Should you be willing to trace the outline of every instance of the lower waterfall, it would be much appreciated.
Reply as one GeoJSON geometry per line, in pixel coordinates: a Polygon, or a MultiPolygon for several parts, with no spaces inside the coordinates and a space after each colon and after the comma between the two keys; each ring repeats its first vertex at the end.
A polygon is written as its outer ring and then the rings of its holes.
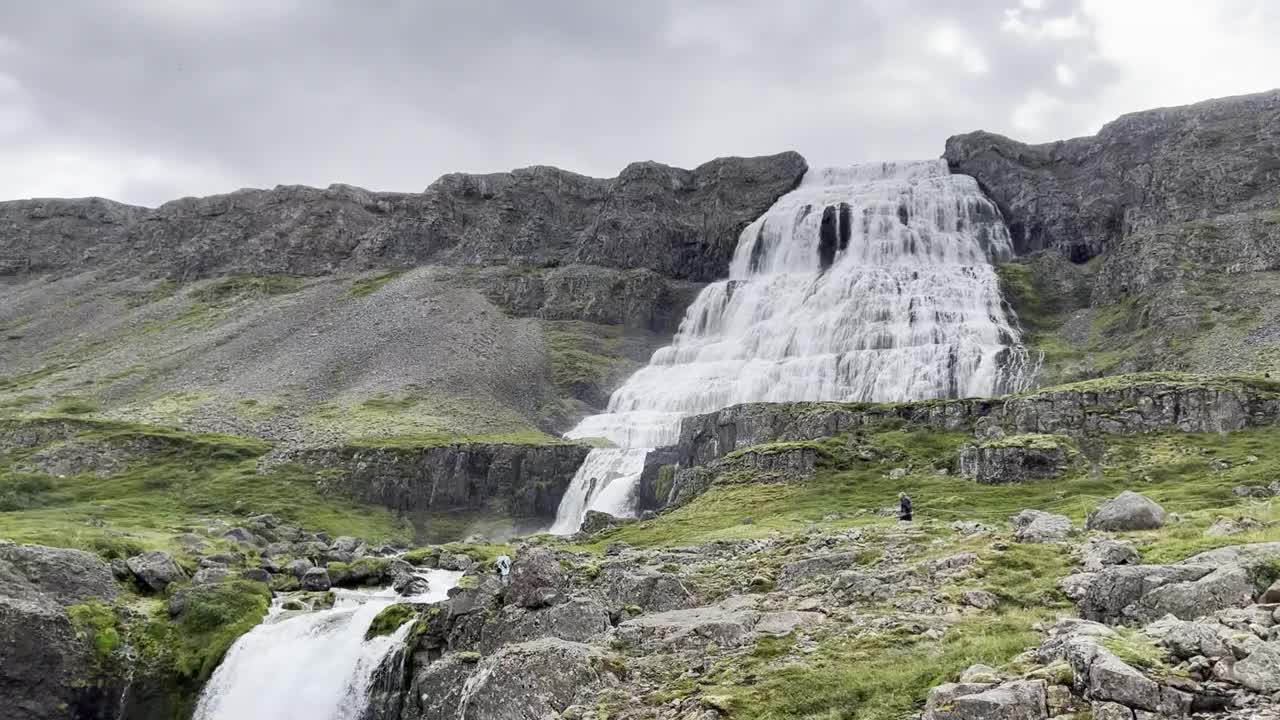
{"type": "Polygon", "coordinates": [[[552,532],[563,535],[577,531],[587,509],[632,516],[634,490],[648,450],[677,442],[681,418],[745,402],[825,401],[897,401],[993,395],[1022,389],[1030,380],[1019,332],[1005,309],[992,263],[1012,256],[1011,241],[1000,213],[969,176],[951,174],[944,159],[932,161],[870,164],[810,170],[796,189],[784,196],[740,234],[728,279],[706,286],[688,309],[673,340],[613,393],[606,413],[585,418],[567,438],[605,438],[615,447],[593,450],[578,471],[560,504],[552,532]]]}
{"type": "Polygon", "coordinates": [[[429,603],[446,599],[448,590],[456,585],[462,572],[434,570],[421,573],[430,582],[428,593],[404,598],[389,589],[365,591],[334,590],[335,604],[331,609],[299,613],[283,612],[277,599],[266,621],[237,640],[210,679],[201,696],[194,716],[195,720],[245,720],[249,718],[269,718],[273,720],[358,720],[364,714],[374,670],[404,639],[411,626],[407,624],[391,635],[365,640],[365,634],[379,611],[396,602],[429,603]]]}

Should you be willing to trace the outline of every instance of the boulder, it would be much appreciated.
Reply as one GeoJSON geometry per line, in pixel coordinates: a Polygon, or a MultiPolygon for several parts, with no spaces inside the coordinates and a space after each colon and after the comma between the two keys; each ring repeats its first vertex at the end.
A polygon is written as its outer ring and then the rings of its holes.
{"type": "Polygon", "coordinates": [[[79,636],[64,607],[96,599],[109,602],[117,597],[118,587],[107,564],[96,555],[77,550],[0,543],[0,699],[0,716],[37,720],[64,720],[72,709],[87,701],[108,717],[116,716],[115,697],[104,698],[99,686],[109,685],[110,678],[96,677],[93,649],[79,636]]]}
{"type": "Polygon", "coordinates": [[[1087,678],[1088,696],[1095,700],[1107,700],[1134,708],[1156,711],[1160,704],[1160,688],[1158,683],[1141,673],[1101,646],[1096,646],[1097,652],[1086,668],[1073,667],[1079,677],[1087,678]]]}
{"type": "Polygon", "coordinates": [[[589,642],[602,636],[612,628],[609,610],[597,598],[586,595],[576,595],[559,604],[533,610],[516,605],[507,605],[490,621],[485,624],[481,632],[479,648],[483,653],[492,653],[504,646],[544,638],[557,638],[563,640],[579,642],[589,642]]]}
{"type": "MultiPolygon", "coordinates": [[[[479,660],[475,671],[463,685],[455,712],[440,717],[457,717],[463,720],[516,720],[522,718],[558,718],[561,709],[577,704],[594,706],[605,690],[618,684],[613,667],[602,651],[584,644],[552,638],[545,638],[505,647],[479,660]]],[[[418,691],[427,696],[432,688],[419,686],[418,691]]],[[[450,674],[449,681],[456,682],[463,673],[450,674]]],[[[464,662],[470,658],[458,658],[464,662]]]]}
{"type": "Polygon", "coordinates": [[[474,563],[470,557],[464,554],[440,554],[438,561],[438,569],[457,571],[465,571],[471,567],[474,563]]]}
{"type": "Polygon", "coordinates": [[[591,510],[587,510],[584,516],[580,529],[582,533],[590,534],[611,528],[635,522],[637,521],[633,518],[624,518],[599,511],[591,510]]]}
{"type": "Polygon", "coordinates": [[[978,685],[974,686],[954,685],[936,695],[931,693],[923,720],[1043,720],[1048,717],[1046,692],[1044,681],[1023,681],[1009,682],[995,687],[978,685]],[[963,690],[975,687],[986,687],[976,692],[964,694],[963,690]]]}
{"type": "Polygon", "coordinates": [[[142,585],[156,592],[162,592],[170,583],[186,579],[186,574],[169,553],[161,551],[149,551],[130,558],[126,561],[130,570],[142,585]]]}
{"type": "Polygon", "coordinates": [[[223,582],[231,579],[235,576],[232,571],[225,567],[205,567],[196,572],[192,579],[192,583],[196,585],[213,584],[223,582]]]}
{"type": "Polygon", "coordinates": [[[361,539],[350,536],[340,536],[333,541],[329,549],[335,552],[355,555],[366,545],[361,539]]]}
{"type": "Polygon", "coordinates": [[[755,640],[754,628],[762,614],[755,609],[755,599],[749,596],[733,596],[715,605],[642,615],[623,622],[616,629],[616,641],[645,652],[684,649],[688,650],[702,648],[711,642],[722,648],[742,647],[755,640]]]}
{"type": "Polygon", "coordinates": [[[28,600],[50,600],[61,605],[68,605],[95,598],[111,600],[117,596],[118,588],[111,571],[103,560],[96,555],[84,551],[35,545],[0,544],[0,597],[28,600]]]}
{"type": "Polygon", "coordinates": [[[310,570],[314,567],[313,563],[309,560],[305,558],[300,558],[290,562],[284,567],[284,572],[300,579],[310,570]]]}
{"type": "Polygon", "coordinates": [[[301,576],[301,584],[303,589],[311,591],[326,591],[330,589],[331,585],[330,578],[328,572],[325,568],[317,567],[311,567],[301,576]]]}
{"type": "Polygon", "coordinates": [[[1166,513],[1161,506],[1145,496],[1131,491],[1124,491],[1118,496],[1104,503],[1086,518],[1086,529],[1108,531],[1126,531],[1156,529],[1162,527],[1165,523],[1166,513]]]}
{"type": "Polygon", "coordinates": [[[1021,512],[1012,519],[1015,529],[1015,539],[1020,542],[1029,543],[1047,543],[1063,541],[1074,532],[1070,519],[1065,516],[1029,509],[1021,512]]]}
{"type": "Polygon", "coordinates": [[[520,554],[512,565],[507,590],[504,597],[506,604],[513,604],[528,608],[537,608],[551,605],[561,600],[568,583],[567,576],[554,552],[544,548],[536,548],[520,554]]]}
{"type": "Polygon", "coordinates": [[[1273,604],[1280,603],[1280,578],[1269,586],[1259,597],[1258,602],[1265,604],[1273,604]]]}
{"type": "Polygon", "coordinates": [[[223,537],[232,541],[249,545],[257,545],[261,543],[260,538],[247,528],[241,527],[236,527],[230,529],[223,533],[223,537]]]}
{"type": "Polygon", "coordinates": [[[1246,657],[1235,663],[1233,675],[1235,681],[1255,692],[1269,695],[1280,692],[1280,644],[1273,642],[1258,643],[1246,657]]]}
{"type": "Polygon", "coordinates": [[[430,582],[425,578],[409,573],[402,572],[395,575],[392,581],[392,587],[399,595],[406,596],[423,595],[430,591],[430,582]]]}
{"type": "Polygon", "coordinates": [[[783,588],[794,588],[821,576],[836,574],[859,566],[858,554],[854,552],[841,552],[815,555],[788,562],[781,567],[778,577],[778,585],[783,588]]]}
{"type": "Polygon", "coordinates": [[[961,600],[962,604],[982,610],[986,610],[996,607],[999,603],[999,599],[993,594],[989,592],[981,590],[971,590],[962,593],[961,600]]]}
{"type": "Polygon", "coordinates": [[[1137,565],[1140,561],[1139,554],[1132,543],[1108,538],[1092,538],[1081,548],[1081,561],[1086,572],[1096,572],[1107,566],[1118,565],[1137,565]]]}
{"type": "Polygon", "coordinates": [[[604,584],[607,599],[616,605],[637,607],[646,612],[654,612],[695,607],[699,602],[697,596],[676,575],[638,568],[628,564],[622,567],[602,567],[601,578],[604,584]]]}
{"type": "Polygon", "coordinates": [[[253,568],[244,570],[241,574],[242,579],[258,582],[265,584],[270,584],[273,578],[272,573],[262,568],[253,568]]]}

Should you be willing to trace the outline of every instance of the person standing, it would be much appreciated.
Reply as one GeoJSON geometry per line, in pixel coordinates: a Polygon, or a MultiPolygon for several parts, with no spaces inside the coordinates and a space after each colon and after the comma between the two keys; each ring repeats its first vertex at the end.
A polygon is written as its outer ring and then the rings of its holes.
{"type": "Polygon", "coordinates": [[[899,497],[899,508],[898,519],[901,521],[912,521],[913,515],[911,498],[904,492],[900,492],[899,497]]]}

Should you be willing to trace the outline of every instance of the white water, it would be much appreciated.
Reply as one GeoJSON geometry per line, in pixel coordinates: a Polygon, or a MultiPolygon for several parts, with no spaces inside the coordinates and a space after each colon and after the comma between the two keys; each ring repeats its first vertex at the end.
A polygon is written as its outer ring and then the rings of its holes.
{"type": "Polygon", "coordinates": [[[210,679],[200,699],[194,716],[195,720],[247,720],[254,717],[275,720],[358,720],[364,712],[373,672],[386,655],[402,642],[411,625],[407,624],[392,635],[366,641],[364,637],[375,616],[386,606],[398,602],[429,603],[446,599],[448,589],[456,585],[461,572],[434,570],[422,573],[431,586],[427,594],[402,598],[390,589],[363,592],[335,589],[336,602],[332,609],[302,613],[285,613],[275,603],[266,621],[237,640],[210,679]]]}
{"type": "Polygon", "coordinates": [[[902,401],[946,397],[987,396],[1020,388],[1025,360],[1018,332],[1004,312],[992,263],[1013,253],[1002,217],[971,177],[951,174],[943,160],[907,163],[881,163],[809,171],[798,188],[785,196],[741,233],[727,280],[708,285],[689,308],[674,339],[612,395],[607,413],[586,418],[566,436],[608,438],[617,448],[591,451],[561,502],[552,533],[576,532],[587,509],[631,516],[632,496],[648,450],[677,442],[680,418],[746,402],[819,401],[902,401]]]}

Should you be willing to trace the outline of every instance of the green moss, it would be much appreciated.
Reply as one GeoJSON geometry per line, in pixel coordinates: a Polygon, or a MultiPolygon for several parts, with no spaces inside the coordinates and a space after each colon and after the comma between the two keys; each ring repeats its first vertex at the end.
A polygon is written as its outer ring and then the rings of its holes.
{"type": "Polygon", "coordinates": [[[302,288],[303,280],[299,277],[280,275],[233,275],[214,280],[193,289],[187,294],[192,300],[208,305],[222,305],[243,299],[280,296],[293,293],[302,288]]]}
{"type": "Polygon", "coordinates": [[[1042,450],[1052,450],[1061,449],[1075,451],[1076,443],[1072,438],[1061,435],[1028,433],[1008,435],[983,441],[979,445],[984,448],[1024,448],[1042,450]]]}
{"type": "Polygon", "coordinates": [[[415,608],[411,605],[403,603],[397,603],[388,606],[379,612],[375,617],[366,633],[365,638],[367,640],[392,634],[405,624],[414,620],[418,616],[415,608]]]}
{"type": "Polygon", "coordinates": [[[97,412],[100,408],[96,402],[90,399],[69,397],[56,402],[50,409],[51,413],[70,415],[79,415],[97,412]]]}
{"type": "Polygon", "coordinates": [[[1103,645],[1120,659],[1131,666],[1158,675],[1167,675],[1171,673],[1171,658],[1166,650],[1158,646],[1148,637],[1130,628],[1116,628],[1116,635],[1102,639],[1103,645]]]}
{"type": "Polygon", "coordinates": [[[120,646],[121,640],[116,613],[111,606],[98,600],[92,600],[88,602],[69,606],[65,608],[78,636],[87,642],[94,650],[96,658],[99,663],[111,662],[120,646]]]}
{"type": "Polygon", "coordinates": [[[471,435],[462,435],[447,433],[425,433],[407,434],[384,437],[360,437],[352,439],[348,444],[351,448],[385,448],[414,450],[433,447],[474,444],[493,445],[523,445],[544,446],[577,444],[571,441],[533,429],[515,432],[471,435]]]}
{"type": "Polygon", "coordinates": [[[674,483],[677,467],[676,465],[663,465],[658,468],[657,475],[653,490],[654,496],[660,500],[668,498],[674,483]]]}
{"type": "Polygon", "coordinates": [[[404,270],[397,270],[359,279],[355,281],[344,296],[348,298],[359,298],[374,294],[384,286],[404,274],[404,270]]]}

